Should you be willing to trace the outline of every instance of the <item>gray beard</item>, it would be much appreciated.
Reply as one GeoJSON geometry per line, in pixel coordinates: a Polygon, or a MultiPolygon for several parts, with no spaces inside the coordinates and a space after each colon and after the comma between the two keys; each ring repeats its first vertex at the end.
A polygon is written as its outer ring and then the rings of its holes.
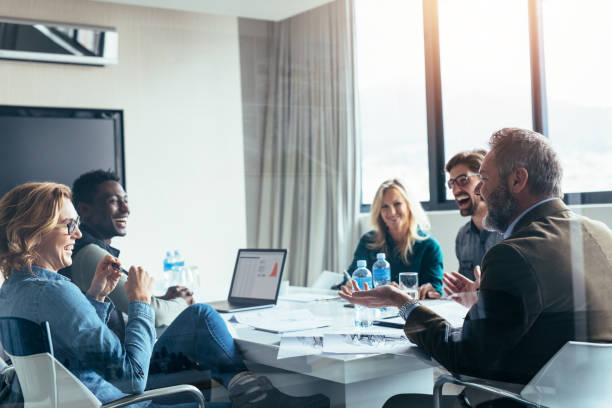
{"type": "Polygon", "coordinates": [[[501,183],[489,196],[486,201],[488,212],[483,221],[484,228],[491,231],[497,231],[503,233],[506,231],[512,219],[517,215],[519,207],[518,200],[511,195],[508,188],[505,184],[501,183]]]}

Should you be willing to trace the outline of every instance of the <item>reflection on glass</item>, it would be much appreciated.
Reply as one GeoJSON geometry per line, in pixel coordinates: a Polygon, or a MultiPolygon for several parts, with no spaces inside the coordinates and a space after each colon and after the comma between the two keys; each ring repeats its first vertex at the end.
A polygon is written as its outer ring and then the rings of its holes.
{"type": "MultiPolygon", "coordinates": [[[[529,38],[527,1],[505,0],[439,0],[440,64],[441,68],[445,149],[446,161],[459,151],[485,147],[489,137],[494,131],[504,127],[532,128],[529,50],[529,38]]],[[[448,190],[446,198],[451,198],[448,190]]]]}
{"type": "Polygon", "coordinates": [[[42,61],[100,65],[117,62],[117,33],[112,29],[98,27],[78,26],[69,26],[58,23],[40,22],[4,18],[0,18],[0,58],[42,61]]]}
{"type": "Polygon", "coordinates": [[[612,190],[612,111],[612,54],[609,49],[609,43],[612,36],[612,2],[605,0],[574,1],[560,0],[544,0],[543,7],[544,52],[547,85],[549,136],[561,159],[564,168],[563,191],[567,193],[572,192],[605,191],[612,190]]]}
{"type": "Polygon", "coordinates": [[[383,0],[375,2],[368,0],[356,0],[356,67],[360,109],[360,122],[362,138],[362,203],[367,204],[371,203],[377,188],[386,179],[397,177],[404,179],[420,201],[429,201],[427,134],[426,127],[422,0],[383,0]]]}

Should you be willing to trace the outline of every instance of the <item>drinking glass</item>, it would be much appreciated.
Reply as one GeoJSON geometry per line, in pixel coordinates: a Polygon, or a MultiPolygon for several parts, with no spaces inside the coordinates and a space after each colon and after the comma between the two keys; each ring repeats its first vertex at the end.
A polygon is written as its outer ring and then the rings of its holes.
{"type": "Polygon", "coordinates": [[[399,272],[399,288],[404,292],[413,298],[418,299],[418,272],[399,272]]]}

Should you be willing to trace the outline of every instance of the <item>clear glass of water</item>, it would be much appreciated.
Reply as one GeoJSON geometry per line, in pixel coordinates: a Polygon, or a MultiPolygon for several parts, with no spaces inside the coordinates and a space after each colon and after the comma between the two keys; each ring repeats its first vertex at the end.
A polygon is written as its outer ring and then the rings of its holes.
{"type": "Polygon", "coordinates": [[[413,298],[418,299],[418,272],[399,272],[399,287],[403,292],[407,294],[413,298]]]}
{"type": "Polygon", "coordinates": [[[368,308],[364,306],[358,305],[354,305],[354,325],[358,328],[367,328],[372,326],[374,318],[375,313],[375,309],[368,308]]]}

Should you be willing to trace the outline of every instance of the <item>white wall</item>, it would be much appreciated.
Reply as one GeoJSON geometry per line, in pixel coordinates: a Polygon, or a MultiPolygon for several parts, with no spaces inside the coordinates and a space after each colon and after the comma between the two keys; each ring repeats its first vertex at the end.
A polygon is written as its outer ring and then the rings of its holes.
{"type": "Polygon", "coordinates": [[[1,0],[0,16],[59,21],[116,27],[119,35],[119,64],[115,66],[92,67],[5,61],[0,61],[0,104],[69,107],[111,108],[124,110],[124,120],[127,188],[132,212],[127,237],[112,241],[122,250],[122,262],[142,264],[153,272],[160,272],[165,249],[182,249],[188,263],[198,265],[205,275],[207,286],[202,300],[226,297],[237,249],[246,243],[242,124],[238,31],[236,18],[76,0],[1,0]]]}

